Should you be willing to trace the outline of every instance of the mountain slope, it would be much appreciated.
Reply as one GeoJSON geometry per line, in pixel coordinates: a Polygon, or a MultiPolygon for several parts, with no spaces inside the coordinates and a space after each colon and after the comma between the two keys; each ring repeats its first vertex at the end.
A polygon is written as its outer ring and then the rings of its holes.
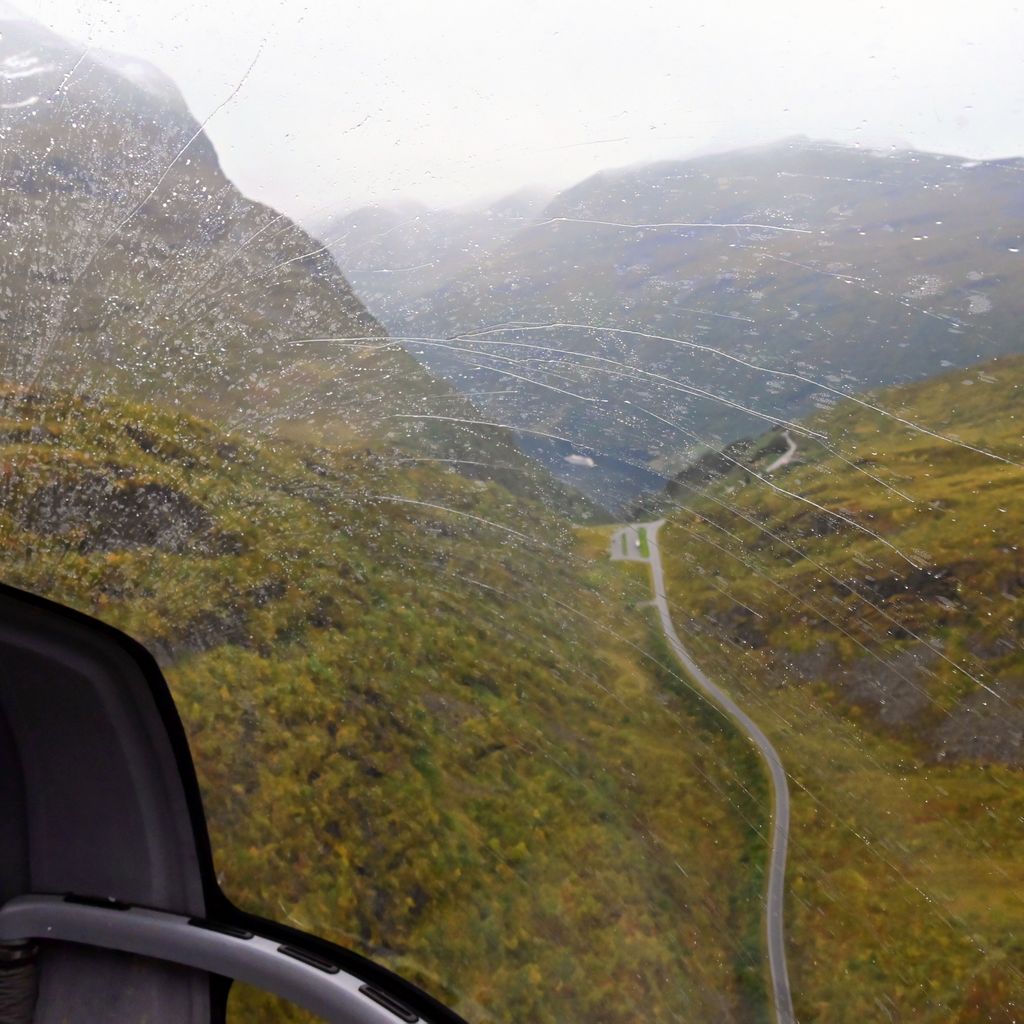
{"type": "Polygon", "coordinates": [[[4,136],[3,213],[12,241],[0,255],[0,377],[30,385],[74,383],[81,394],[120,394],[207,414],[237,430],[349,445],[380,442],[405,447],[411,455],[445,460],[468,476],[499,480],[515,493],[544,499],[583,519],[594,509],[536,469],[505,431],[462,424],[480,418],[473,407],[394,344],[354,295],[326,248],[278,212],[244,198],[221,171],[214,149],[170,80],[145,63],[121,55],[85,52],[31,21],[15,18],[0,21],[0,132],[4,136]]]}
{"type": "MultiPolygon", "coordinates": [[[[481,399],[492,418],[566,437],[597,461],[622,460],[648,468],[671,470],[704,447],[758,434],[772,421],[789,419],[835,401],[835,395],[918,378],[1021,348],[1019,320],[1024,313],[1021,160],[978,162],[912,151],[874,152],[798,139],[772,146],[599,174],[560,194],[497,250],[484,254],[475,267],[457,272],[423,296],[412,274],[378,275],[376,311],[393,334],[436,339],[414,347],[420,359],[470,392],[500,392],[481,399]]],[[[546,461],[557,470],[561,452],[546,461]]]]}
{"type": "MultiPolygon", "coordinates": [[[[6,20],[0,50],[0,126],[5,136],[4,213],[16,242],[4,252],[3,369],[13,379],[66,379],[69,372],[82,374],[91,390],[102,386],[100,363],[112,389],[130,385],[143,394],[181,395],[211,405],[227,398],[236,408],[251,403],[252,414],[290,415],[303,376],[314,377],[315,363],[286,349],[287,341],[311,334],[382,334],[328,259],[313,254],[320,246],[283,217],[243,198],[223,175],[212,147],[171,84],[159,89],[140,85],[122,73],[128,62],[89,54],[30,21],[6,20]]],[[[338,368],[351,380],[359,371],[342,355],[338,368]]]]}
{"type": "Polygon", "coordinates": [[[550,197],[541,191],[523,190],[486,206],[437,210],[413,203],[392,207],[366,207],[329,219],[319,232],[360,297],[373,312],[394,317],[396,298],[408,305],[457,276],[468,273],[499,249],[539,214],[550,197]]]}
{"type": "MultiPolygon", "coordinates": [[[[764,1007],[757,933],[758,777],[740,743],[697,707],[667,670],[645,657],[646,639],[624,607],[643,594],[585,555],[565,524],[537,505],[510,502],[503,488],[443,473],[431,464],[391,466],[377,455],[251,444],[192,418],[114,399],[88,403],[66,394],[0,390],[0,563],[4,580],[96,614],[142,640],[161,658],[189,733],[210,819],[217,870],[229,895],[248,908],[326,934],[414,978],[476,1022],[652,1019],[759,1020],[764,1007]]],[[[245,1021],[290,1019],[262,1002],[245,1001],[237,1013],[245,1021]]]]}
{"type": "Polygon", "coordinates": [[[791,979],[800,1020],[857,1021],[873,1016],[882,1004],[894,1018],[927,1021],[1003,1020],[1024,988],[1021,929],[1024,919],[1024,848],[1018,823],[1024,804],[1024,624],[1019,607],[1024,578],[1018,545],[1024,526],[1024,449],[1019,412],[1024,385],[1024,358],[1012,357],[837,406],[802,423],[791,462],[778,464],[786,445],[775,431],[712,465],[710,460],[676,479],[663,510],[670,519],[661,536],[674,618],[700,662],[735,693],[774,741],[792,778],[793,814],[789,917],[791,979]]]}

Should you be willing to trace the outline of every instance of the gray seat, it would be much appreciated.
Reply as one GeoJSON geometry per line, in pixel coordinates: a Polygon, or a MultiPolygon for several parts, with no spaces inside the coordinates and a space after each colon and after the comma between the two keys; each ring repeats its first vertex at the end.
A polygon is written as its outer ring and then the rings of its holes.
{"type": "Polygon", "coordinates": [[[33,971],[39,989],[30,1016],[19,1018],[0,1001],[0,1024],[205,1024],[223,1019],[230,979],[237,978],[268,988],[331,1020],[381,1024],[420,1020],[453,1023],[460,1019],[420,990],[354,953],[236,909],[217,886],[199,791],[185,735],[168,689],[155,662],[142,647],[116,630],[42,599],[0,586],[0,942],[7,951],[38,950],[33,971]]]}

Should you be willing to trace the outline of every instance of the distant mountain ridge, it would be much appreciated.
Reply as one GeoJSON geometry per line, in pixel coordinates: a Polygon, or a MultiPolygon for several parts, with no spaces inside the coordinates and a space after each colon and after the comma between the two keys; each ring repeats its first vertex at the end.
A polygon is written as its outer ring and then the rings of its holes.
{"type": "Polygon", "coordinates": [[[435,210],[419,203],[404,203],[391,206],[368,206],[328,219],[318,231],[371,310],[391,311],[397,293],[407,301],[429,293],[456,274],[468,273],[540,214],[551,197],[549,192],[538,189],[523,189],[485,206],[435,210]]]}
{"type": "MultiPolygon", "coordinates": [[[[471,268],[462,267],[424,290],[423,271],[368,275],[365,266],[334,247],[355,286],[394,335],[435,339],[410,350],[465,391],[491,394],[479,399],[492,418],[566,437],[585,453],[671,473],[692,455],[832,403],[842,393],[902,382],[1023,348],[1024,285],[1024,160],[979,161],[912,151],[879,152],[797,138],[769,146],[600,173],[557,195],[528,222],[494,241],[471,268]],[[457,347],[437,343],[458,335],[457,347]]],[[[397,264],[401,258],[395,229],[389,236],[397,264]]],[[[546,460],[557,470],[561,455],[546,460]]]]}

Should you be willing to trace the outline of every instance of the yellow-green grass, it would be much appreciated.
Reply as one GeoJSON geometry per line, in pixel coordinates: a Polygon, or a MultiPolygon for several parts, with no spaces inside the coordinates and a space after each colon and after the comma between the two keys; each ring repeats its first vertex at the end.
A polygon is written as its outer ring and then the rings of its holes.
{"type": "MultiPolygon", "coordinates": [[[[123,402],[99,402],[6,389],[0,443],[0,558],[4,580],[96,614],[147,643],[162,659],[189,734],[206,801],[218,873],[229,896],[249,909],[319,932],[403,972],[477,1022],[592,1020],[761,1019],[760,956],[748,943],[758,901],[745,891],[757,805],[732,753],[733,737],[705,719],[657,660],[639,604],[647,595],[642,577],[607,563],[608,535],[592,530],[578,538],[566,523],[502,488],[420,464],[403,464],[386,448],[329,451],[245,443],[195,419],[123,402]],[[106,523],[111,503],[151,491],[193,510],[203,525],[182,538],[123,544],[125,523],[106,523]]],[[[240,990],[233,1013],[245,1021],[288,1020],[279,1006],[240,990]]]]}
{"type": "Polygon", "coordinates": [[[967,751],[942,739],[951,722],[967,730],[1019,714],[1024,666],[1016,547],[1024,531],[1024,458],[1018,409],[1024,364],[1018,358],[874,396],[871,401],[933,432],[926,433],[849,402],[807,423],[827,436],[834,453],[798,435],[799,461],[771,481],[803,502],[738,469],[703,492],[678,487],[669,523],[660,535],[674,620],[698,660],[744,705],[776,744],[792,780],[793,813],[787,909],[791,972],[798,1019],[809,1021],[913,1020],[931,1022],[1013,1019],[1024,986],[1024,775],[1006,737],[967,751]],[[883,705],[855,680],[905,677],[883,705]],[[1009,464],[963,447],[986,448],[1009,464]],[[932,436],[955,432],[962,445],[932,436]]]}

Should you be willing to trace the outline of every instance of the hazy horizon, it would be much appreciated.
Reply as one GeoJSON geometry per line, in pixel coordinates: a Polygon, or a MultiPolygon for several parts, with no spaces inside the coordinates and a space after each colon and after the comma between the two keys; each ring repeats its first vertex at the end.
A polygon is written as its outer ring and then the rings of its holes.
{"type": "Polygon", "coordinates": [[[633,169],[664,163],[684,162],[734,153],[771,149],[789,143],[804,141],[808,144],[883,154],[894,152],[908,152],[952,157],[967,162],[984,162],[1024,159],[1024,144],[1020,151],[981,156],[975,153],[921,148],[906,142],[893,142],[883,146],[862,145],[796,133],[747,144],[712,146],[689,152],[632,161],[627,163],[597,167],[580,177],[574,177],[558,184],[545,184],[538,182],[524,182],[517,186],[482,192],[470,197],[444,202],[431,202],[418,196],[406,195],[383,201],[373,199],[340,208],[341,212],[377,207],[386,209],[419,208],[440,211],[452,211],[482,209],[502,200],[522,194],[535,193],[553,198],[557,193],[597,175],[627,173],[633,169]]]}
{"type": "Polygon", "coordinates": [[[761,145],[796,136],[874,149],[904,147],[973,159],[1011,157],[1024,151],[1017,128],[1024,110],[1024,81],[1005,83],[1024,29],[1024,14],[1011,3],[997,0],[970,18],[955,1],[870,12],[846,0],[827,8],[800,0],[772,9],[744,0],[695,14],[662,2],[626,13],[613,3],[566,0],[551,8],[532,1],[509,8],[452,0],[442,8],[401,0],[386,7],[373,3],[278,5],[262,0],[201,6],[177,3],[121,8],[107,0],[84,6],[68,0],[35,0],[20,9],[68,39],[148,60],[174,79],[216,147],[226,172],[245,193],[311,225],[358,206],[416,202],[432,207],[472,207],[530,187],[552,192],[601,171],[761,145]]]}

